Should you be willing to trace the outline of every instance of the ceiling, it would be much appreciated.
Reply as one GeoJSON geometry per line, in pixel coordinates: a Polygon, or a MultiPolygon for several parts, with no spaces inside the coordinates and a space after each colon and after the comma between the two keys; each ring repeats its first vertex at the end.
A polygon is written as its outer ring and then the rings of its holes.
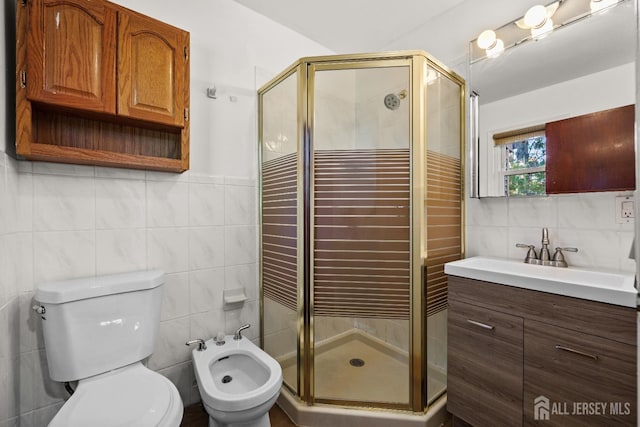
{"type": "Polygon", "coordinates": [[[426,22],[464,2],[465,0],[297,0],[234,0],[237,2],[305,36],[338,53],[351,53],[375,51],[383,48],[421,26],[426,22]]]}
{"type": "MultiPolygon", "coordinates": [[[[529,7],[550,1],[532,0],[267,0],[233,0],[338,53],[358,53],[394,50],[425,50],[470,81],[474,89],[483,91],[483,103],[520,91],[529,90],[595,72],[633,60],[635,55],[635,43],[626,41],[635,39],[635,23],[628,26],[615,26],[615,31],[591,31],[598,36],[596,42],[566,43],[553,51],[546,49],[543,43],[524,49],[516,49],[504,57],[526,55],[526,50],[543,50],[543,59],[532,59],[533,63],[524,61],[511,74],[502,60],[484,64],[490,76],[486,82],[475,72],[482,67],[468,68],[469,43],[484,29],[496,29],[523,16],[529,7]],[[522,69],[538,70],[549,65],[550,57],[559,64],[547,69],[553,69],[553,78],[545,80],[540,76],[550,73],[536,73],[526,79],[522,79],[522,69]],[[598,46],[602,47],[601,54],[594,55],[598,46]],[[614,46],[613,51],[607,51],[607,46],[614,46]]],[[[628,0],[626,8],[633,22],[633,2],[628,0]]],[[[590,0],[571,0],[580,3],[590,0]]]]}

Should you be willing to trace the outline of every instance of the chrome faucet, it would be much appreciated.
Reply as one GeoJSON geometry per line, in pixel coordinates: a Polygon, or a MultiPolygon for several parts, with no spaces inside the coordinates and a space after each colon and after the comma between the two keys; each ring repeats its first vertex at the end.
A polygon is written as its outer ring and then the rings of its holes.
{"type": "Polygon", "coordinates": [[[204,340],[202,339],[195,339],[193,340],[188,341],[184,344],[187,346],[189,346],[193,344],[198,344],[198,351],[203,351],[207,349],[207,347],[204,340]]]}
{"type": "Polygon", "coordinates": [[[552,258],[551,256],[548,247],[550,243],[548,233],[548,228],[542,228],[542,246],[538,255],[535,250],[535,246],[521,243],[517,243],[515,247],[524,248],[528,248],[528,251],[523,262],[531,264],[558,267],[569,267],[564,257],[563,251],[574,252],[578,252],[578,248],[568,247],[563,248],[557,247],[552,258]]]}
{"type": "Polygon", "coordinates": [[[238,340],[242,339],[242,334],[240,333],[244,330],[248,329],[251,325],[250,324],[246,324],[237,329],[233,338],[234,340],[238,340]]]}

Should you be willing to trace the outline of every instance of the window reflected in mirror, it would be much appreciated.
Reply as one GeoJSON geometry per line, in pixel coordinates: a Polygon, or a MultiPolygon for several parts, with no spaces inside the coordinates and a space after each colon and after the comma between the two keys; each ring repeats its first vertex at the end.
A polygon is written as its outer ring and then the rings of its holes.
{"type": "Polygon", "coordinates": [[[510,143],[504,145],[503,152],[504,160],[504,182],[505,194],[508,196],[526,196],[545,195],[546,175],[545,169],[546,161],[546,137],[541,135],[510,143]]]}

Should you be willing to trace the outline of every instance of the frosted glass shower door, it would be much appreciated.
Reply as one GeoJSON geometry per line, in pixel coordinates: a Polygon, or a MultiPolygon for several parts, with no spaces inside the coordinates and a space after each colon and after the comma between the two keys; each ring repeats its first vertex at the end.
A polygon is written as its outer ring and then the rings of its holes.
{"type": "Polygon", "coordinates": [[[410,67],[407,61],[380,61],[377,65],[370,61],[345,64],[323,64],[311,67],[310,77],[311,87],[312,206],[313,254],[312,288],[313,296],[313,393],[316,401],[370,402],[393,407],[405,407],[409,404],[410,382],[409,341],[410,335],[411,255],[410,251],[411,229],[410,201],[411,161],[411,100],[410,67]]]}
{"type": "Polygon", "coordinates": [[[261,203],[261,268],[263,324],[263,338],[264,350],[280,363],[283,371],[284,383],[294,391],[298,389],[297,346],[298,340],[297,322],[298,278],[298,208],[297,177],[298,161],[297,74],[294,73],[274,86],[261,96],[261,203]]]}

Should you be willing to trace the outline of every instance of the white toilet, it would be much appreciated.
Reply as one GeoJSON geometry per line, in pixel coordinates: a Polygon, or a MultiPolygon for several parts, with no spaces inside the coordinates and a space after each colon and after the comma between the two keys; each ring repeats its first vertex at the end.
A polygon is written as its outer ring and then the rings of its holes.
{"type": "Polygon", "coordinates": [[[268,412],[278,398],[283,379],[281,367],[278,362],[246,338],[239,332],[249,326],[246,325],[233,335],[220,336],[217,340],[211,339],[205,342],[199,339],[200,344],[192,353],[194,369],[202,401],[209,416],[209,427],[271,427],[268,412]]]}
{"type": "Polygon", "coordinates": [[[173,384],[163,376],[146,368],[141,362],[153,352],[159,325],[164,275],[161,271],[142,271],[129,273],[46,283],[37,288],[35,299],[40,304],[33,307],[41,316],[50,378],[62,382],[79,381],[76,390],[52,420],[48,427],[132,427],[178,427],[182,419],[183,405],[179,393],[173,384]]]}

